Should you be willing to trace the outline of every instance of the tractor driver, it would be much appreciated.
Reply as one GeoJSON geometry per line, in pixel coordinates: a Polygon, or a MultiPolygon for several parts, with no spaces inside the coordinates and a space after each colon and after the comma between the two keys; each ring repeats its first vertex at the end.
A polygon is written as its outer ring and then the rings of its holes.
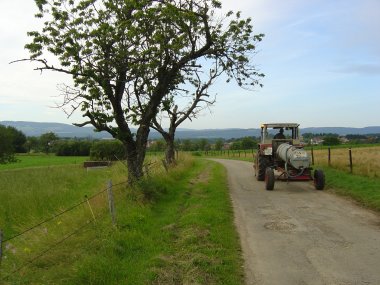
{"type": "Polygon", "coordinates": [[[284,134],[283,135],[284,129],[282,128],[280,128],[279,133],[277,133],[274,137],[274,139],[284,139],[286,138],[284,134]]]}

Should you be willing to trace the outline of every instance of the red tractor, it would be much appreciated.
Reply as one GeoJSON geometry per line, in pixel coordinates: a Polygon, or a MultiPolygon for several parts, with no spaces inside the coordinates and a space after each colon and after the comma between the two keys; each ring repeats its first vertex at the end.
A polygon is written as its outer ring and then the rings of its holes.
{"type": "Polygon", "coordinates": [[[314,175],[312,175],[312,170],[310,158],[308,154],[304,149],[300,142],[299,135],[299,124],[293,123],[270,123],[261,125],[261,140],[258,147],[254,168],[255,168],[255,175],[258,181],[265,181],[266,190],[273,190],[274,186],[275,180],[296,181],[308,181],[313,180],[316,190],[324,190],[325,178],[323,171],[318,169],[314,171],[314,175]],[[270,134],[269,130],[277,130],[278,134],[274,135],[270,134]],[[280,174],[275,176],[275,171],[280,174]]]}

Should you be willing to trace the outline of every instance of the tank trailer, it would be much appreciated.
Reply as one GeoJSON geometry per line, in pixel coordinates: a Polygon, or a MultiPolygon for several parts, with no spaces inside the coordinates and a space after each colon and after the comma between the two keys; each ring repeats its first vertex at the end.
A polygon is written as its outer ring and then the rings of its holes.
{"type": "Polygon", "coordinates": [[[299,135],[299,124],[291,123],[271,123],[271,124],[261,124],[261,139],[258,148],[254,167],[257,180],[261,181],[265,181],[266,190],[274,190],[275,180],[296,181],[314,181],[314,185],[317,190],[324,190],[325,178],[323,171],[318,169],[312,174],[311,160],[309,155],[304,149],[300,142],[299,135]],[[279,131],[279,133],[273,137],[269,132],[270,129],[279,131]]]}

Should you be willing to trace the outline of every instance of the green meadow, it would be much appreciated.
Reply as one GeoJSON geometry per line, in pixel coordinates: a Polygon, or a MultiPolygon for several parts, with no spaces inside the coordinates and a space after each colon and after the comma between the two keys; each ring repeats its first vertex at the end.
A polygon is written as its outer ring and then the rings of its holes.
{"type": "MultiPolygon", "coordinates": [[[[116,163],[110,168],[87,170],[80,164],[64,159],[62,164],[44,166],[41,158],[37,156],[35,163],[29,163],[30,168],[0,170],[0,227],[4,232],[3,255],[0,271],[0,284],[243,284],[242,261],[238,237],[233,224],[233,215],[228,193],[225,169],[213,162],[181,156],[178,165],[167,173],[159,161],[151,166],[148,177],[132,188],[125,185],[126,171],[124,164],[116,163]],[[106,184],[112,179],[116,225],[112,223],[106,184]],[[42,224],[28,231],[31,226],[42,224]]],[[[61,158],[51,157],[54,162],[61,158]]]]}

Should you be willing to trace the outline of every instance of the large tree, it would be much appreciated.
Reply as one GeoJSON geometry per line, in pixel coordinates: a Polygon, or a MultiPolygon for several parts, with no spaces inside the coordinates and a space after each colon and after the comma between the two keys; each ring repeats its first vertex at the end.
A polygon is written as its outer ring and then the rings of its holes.
{"type": "Polygon", "coordinates": [[[241,68],[249,64],[249,59],[244,54],[245,50],[254,50],[253,39],[260,40],[262,35],[253,36],[250,19],[240,19],[240,14],[228,13],[225,18],[218,18],[217,14],[222,5],[217,0],[63,0],[59,1],[35,0],[40,12],[36,16],[45,19],[42,31],[28,32],[33,41],[25,46],[31,53],[29,60],[40,63],[36,69],[41,71],[48,70],[69,74],[73,77],[74,85],[64,88],[65,98],[62,107],[70,114],[79,109],[86,119],[77,125],[83,126],[91,124],[99,131],[106,131],[123,143],[126,149],[129,181],[133,182],[143,176],[143,166],[150,127],[166,97],[187,80],[198,66],[218,59],[220,64],[229,67],[226,75],[237,80],[240,85],[256,83],[248,80],[257,74],[256,70],[241,68]],[[52,62],[45,59],[49,53],[54,55],[58,61],[52,62]],[[133,125],[137,127],[136,133],[131,132],[133,125]]]}

